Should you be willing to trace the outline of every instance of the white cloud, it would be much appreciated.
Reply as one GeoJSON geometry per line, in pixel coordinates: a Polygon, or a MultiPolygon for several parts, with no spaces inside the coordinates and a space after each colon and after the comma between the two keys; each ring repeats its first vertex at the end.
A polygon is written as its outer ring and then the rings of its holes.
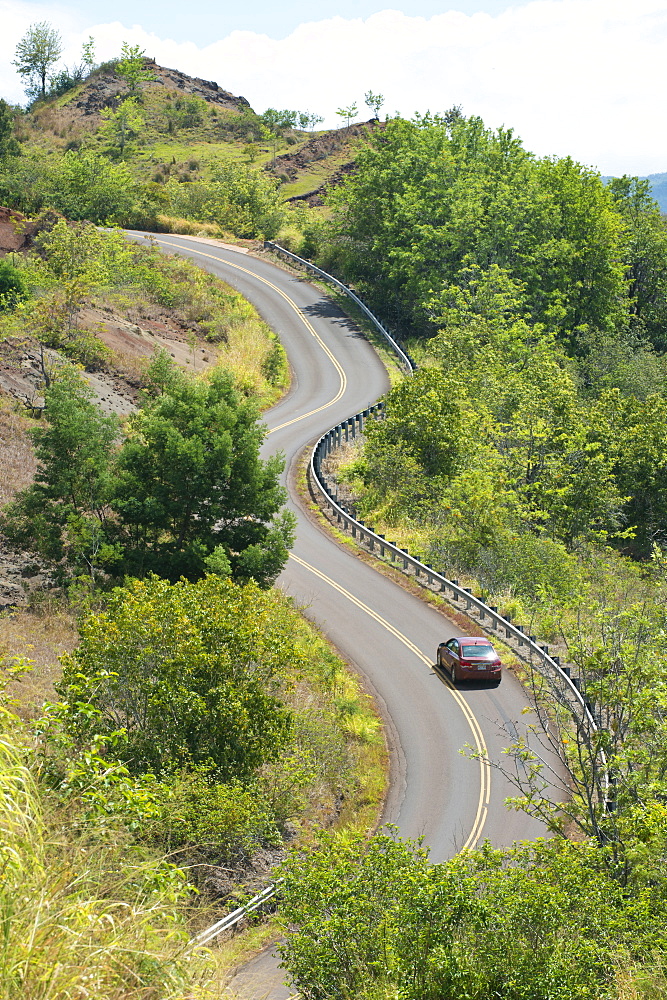
{"type": "Polygon", "coordinates": [[[340,125],[335,110],[356,100],[365,118],[364,94],[368,89],[385,94],[387,113],[441,112],[458,103],[466,114],[479,114],[489,126],[511,126],[529,148],[540,154],[570,155],[607,173],[667,171],[667,131],[664,127],[662,101],[667,53],[667,12],[661,0],[635,0],[631,9],[626,0],[537,0],[493,16],[452,11],[426,19],[387,9],[363,20],[337,17],[303,24],[282,41],[249,32],[235,32],[202,48],[190,42],[161,39],[139,27],[110,23],[83,30],[59,8],[8,2],[0,5],[4,33],[0,49],[0,92],[10,100],[21,100],[20,82],[9,65],[17,40],[33,20],[47,19],[58,25],[69,47],[64,60],[74,61],[87,34],[95,34],[99,59],[117,55],[123,40],[139,45],[158,62],[219,83],[221,87],[246,97],[257,111],[269,106],[304,108],[325,115],[327,126],[340,125]]]}

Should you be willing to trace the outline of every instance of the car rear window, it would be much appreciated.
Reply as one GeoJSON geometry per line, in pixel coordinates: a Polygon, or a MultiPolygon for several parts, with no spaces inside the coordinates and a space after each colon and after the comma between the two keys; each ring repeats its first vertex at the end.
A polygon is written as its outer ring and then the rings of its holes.
{"type": "Polygon", "coordinates": [[[474,658],[495,659],[496,655],[495,650],[489,645],[462,645],[462,656],[466,658],[474,658]]]}

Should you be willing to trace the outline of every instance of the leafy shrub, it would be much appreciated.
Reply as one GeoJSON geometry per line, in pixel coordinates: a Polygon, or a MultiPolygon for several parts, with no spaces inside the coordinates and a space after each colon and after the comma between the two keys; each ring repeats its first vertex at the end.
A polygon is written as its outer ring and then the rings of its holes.
{"type": "Polygon", "coordinates": [[[190,773],[182,772],[169,781],[159,784],[161,809],[144,828],[143,835],[149,842],[155,842],[171,853],[185,851],[190,854],[194,851],[217,863],[230,862],[249,855],[261,847],[281,842],[273,815],[258,786],[233,782],[222,784],[214,781],[201,772],[190,773]]]}
{"type": "Polygon", "coordinates": [[[122,727],[128,735],[123,757],[134,774],[149,770],[161,775],[192,768],[220,782],[248,777],[264,762],[277,756],[291,734],[291,718],[276,694],[281,672],[297,667],[303,654],[294,641],[292,615],[279,595],[261,591],[252,583],[242,588],[212,575],[194,585],[183,580],[174,586],[155,577],[113,591],[106,612],[87,618],[81,625],[81,643],[76,651],[63,657],[63,678],[58,690],[72,708],[70,723],[72,732],[88,739],[95,734],[108,737],[122,727]],[[90,704],[96,712],[83,716],[75,710],[78,703],[90,704]]]}
{"type": "Polygon", "coordinates": [[[14,309],[19,302],[27,296],[28,292],[25,280],[23,274],[7,260],[2,260],[0,263],[0,311],[14,309]]]}

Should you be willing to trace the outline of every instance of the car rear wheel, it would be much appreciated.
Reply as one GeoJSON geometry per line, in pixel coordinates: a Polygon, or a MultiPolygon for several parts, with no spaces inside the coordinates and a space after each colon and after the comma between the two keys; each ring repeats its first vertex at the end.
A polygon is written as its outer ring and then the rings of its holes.
{"type": "Polygon", "coordinates": [[[457,663],[453,662],[451,668],[451,679],[453,684],[457,684],[459,680],[456,664],[457,663]]]}

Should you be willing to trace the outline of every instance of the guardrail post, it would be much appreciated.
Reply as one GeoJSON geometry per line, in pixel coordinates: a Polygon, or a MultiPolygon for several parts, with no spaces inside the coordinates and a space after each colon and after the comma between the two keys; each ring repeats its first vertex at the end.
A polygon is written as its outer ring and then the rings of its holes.
{"type": "Polygon", "coordinates": [[[406,554],[403,557],[403,567],[406,571],[408,568],[408,559],[405,557],[408,555],[408,551],[409,550],[405,549],[400,550],[406,554]]]}
{"type": "MultiPolygon", "coordinates": [[[[471,603],[470,599],[466,596],[466,610],[469,610],[471,607],[471,603]]],[[[472,594],[472,590],[469,588],[463,588],[467,595],[468,594],[472,594]]]]}

